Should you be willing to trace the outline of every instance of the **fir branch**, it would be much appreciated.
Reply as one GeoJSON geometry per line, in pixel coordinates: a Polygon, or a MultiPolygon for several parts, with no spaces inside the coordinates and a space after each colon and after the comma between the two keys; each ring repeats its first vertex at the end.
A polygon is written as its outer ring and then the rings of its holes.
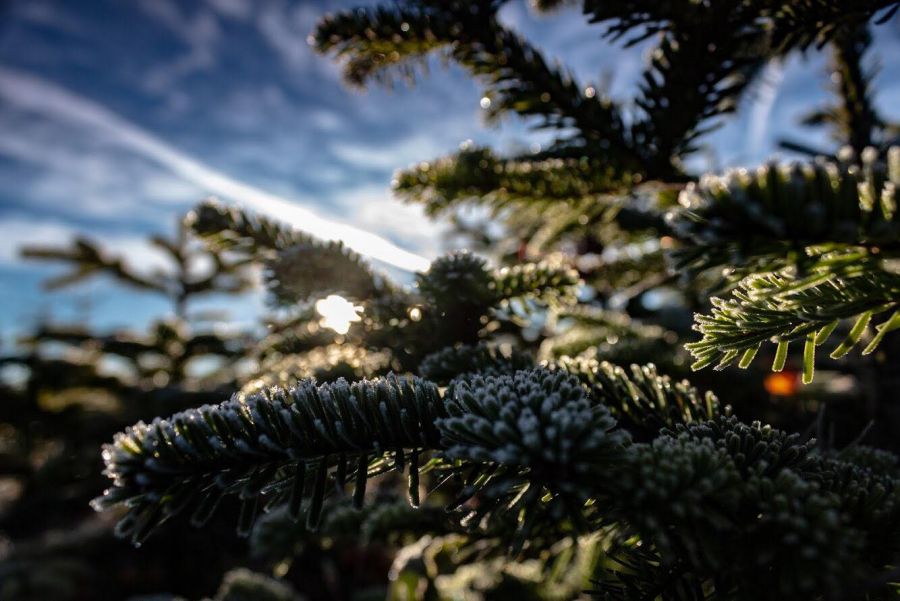
{"type": "Polygon", "coordinates": [[[551,364],[551,368],[561,369],[577,377],[590,392],[594,401],[606,405],[622,426],[640,440],[653,440],[663,428],[675,428],[681,425],[710,420],[731,409],[721,407],[716,396],[711,392],[702,393],[685,381],[675,382],[668,376],[660,375],[653,364],[643,365],[632,364],[628,370],[608,362],[580,357],[572,358],[565,357],[551,364]]]}
{"type": "Polygon", "coordinates": [[[693,272],[723,265],[754,270],[772,270],[793,262],[803,263],[809,246],[835,244],[872,247],[883,252],[896,247],[900,232],[897,209],[900,186],[900,146],[889,150],[887,164],[880,162],[874,152],[863,152],[863,167],[819,160],[812,164],[768,165],[751,172],[736,170],[721,176],[704,176],[698,184],[689,184],[678,199],[682,207],[671,211],[666,217],[674,233],[688,244],[673,253],[676,269],[693,272]]]}
{"type": "MultiPolygon", "coordinates": [[[[416,67],[422,66],[428,53],[447,47],[464,34],[463,24],[453,18],[463,8],[462,3],[448,3],[445,11],[440,5],[421,2],[388,7],[380,6],[370,9],[360,9],[328,15],[318,23],[311,40],[318,52],[331,54],[343,62],[344,80],[360,88],[372,80],[389,83],[393,72],[398,72],[410,81],[414,78],[416,67]]],[[[490,2],[475,2],[472,9],[478,13],[490,7],[490,2]]]]}
{"type": "Polygon", "coordinates": [[[422,377],[440,384],[446,384],[457,377],[470,377],[474,375],[491,376],[510,375],[518,371],[534,367],[534,359],[527,353],[513,349],[505,349],[482,344],[476,345],[460,345],[444,348],[425,357],[420,364],[419,372],[422,377]]]}
{"type": "Polygon", "coordinates": [[[548,262],[528,263],[492,270],[488,268],[485,260],[467,251],[461,251],[444,256],[433,262],[428,272],[417,275],[417,286],[431,312],[448,318],[458,316],[476,320],[494,307],[505,305],[514,300],[535,300],[545,303],[565,302],[572,299],[579,280],[577,272],[565,266],[548,262]]]}
{"type": "Polygon", "coordinates": [[[185,217],[185,225],[214,248],[241,252],[254,256],[265,256],[271,252],[302,244],[316,243],[315,239],[288,226],[260,215],[248,212],[238,207],[229,207],[212,198],[200,204],[185,217]]]}
{"type": "Polygon", "coordinates": [[[265,275],[267,288],[276,302],[288,305],[322,298],[332,293],[341,295],[351,300],[368,300],[377,294],[386,292],[389,288],[384,278],[376,277],[367,262],[354,252],[348,249],[340,241],[299,243],[282,249],[265,262],[265,275]]]}
{"type": "Polygon", "coordinates": [[[843,30],[837,33],[832,41],[833,55],[833,76],[838,78],[836,85],[840,104],[831,111],[831,123],[838,131],[838,136],[842,145],[848,145],[861,155],[865,149],[876,142],[876,136],[884,125],[874,107],[870,86],[873,75],[864,71],[862,63],[865,54],[872,41],[870,32],[864,24],[855,28],[843,30]]]}
{"type": "Polygon", "coordinates": [[[813,443],[777,430],[721,416],[713,420],[682,425],[647,444],[634,445],[630,463],[617,481],[617,511],[626,527],[621,533],[624,546],[630,535],[637,533],[646,552],[641,563],[659,566],[623,582],[666,598],[683,599],[706,598],[706,594],[741,600],[799,598],[855,597],[851,593],[895,553],[882,537],[870,530],[873,519],[890,533],[896,528],[893,500],[888,502],[889,512],[882,513],[868,491],[895,489],[895,481],[878,483],[863,471],[845,463],[824,461],[812,454],[813,443]],[[855,477],[847,478],[848,470],[855,471],[855,477]],[[657,588],[642,585],[657,582],[657,588]],[[671,578],[660,577],[667,570],[671,578]],[[695,591],[705,591],[699,598],[695,591]]]}
{"type": "Polygon", "coordinates": [[[616,39],[635,29],[640,31],[626,43],[632,44],[658,33],[661,42],[651,56],[650,64],[643,78],[637,103],[645,116],[633,126],[631,135],[636,146],[641,149],[644,164],[650,177],[678,180],[681,172],[680,158],[696,150],[694,143],[698,137],[710,131],[708,120],[734,111],[743,91],[767,59],[767,49],[764,37],[755,25],[759,9],[751,3],[735,0],[714,5],[684,0],[673,2],[650,2],[643,0],[610,3],[599,0],[585,0],[585,11],[593,22],[610,22],[605,35],[616,39]]]}
{"type": "Polygon", "coordinates": [[[333,343],[315,347],[304,352],[294,352],[286,354],[273,353],[262,361],[254,376],[247,381],[241,389],[241,395],[254,394],[275,386],[287,389],[295,385],[301,380],[311,378],[321,382],[330,382],[343,378],[350,380],[369,378],[386,373],[390,366],[390,356],[387,352],[368,349],[347,343],[333,343]]]}
{"type": "Polygon", "coordinates": [[[349,384],[344,380],[318,386],[307,380],[288,390],[278,389],[180,413],[166,420],[157,419],[148,425],[142,422],[116,436],[113,443],[104,447],[104,457],[113,486],[93,503],[98,510],[122,503],[129,507],[116,532],[139,544],[155,527],[174,516],[191,510],[193,523],[203,525],[224,495],[238,495],[242,502],[239,532],[248,533],[262,496],[274,496],[276,501],[287,502],[292,516],[299,516],[302,498],[308,498],[307,524],[314,528],[318,523],[331,467],[338,464],[334,477],[342,486],[340,466],[352,461],[355,484],[354,498],[363,499],[369,460],[394,452],[396,468],[403,469],[406,452],[440,448],[440,435],[434,422],[447,414],[436,388],[423,380],[391,377],[349,384]]]}
{"type": "Polygon", "coordinates": [[[873,19],[880,23],[886,22],[897,10],[900,5],[896,0],[863,0],[849,4],[840,0],[792,0],[787,2],[783,1],[766,1],[765,13],[770,25],[773,46],[783,52],[797,48],[804,50],[814,43],[820,48],[836,35],[845,30],[851,30],[873,19]]]}
{"type": "Polygon", "coordinates": [[[264,261],[266,284],[275,303],[290,305],[324,297],[331,293],[342,294],[354,300],[366,300],[378,294],[390,292],[391,287],[385,278],[376,276],[366,261],[339,241],[324,241],[296,230],[275,220],[249,213],[237,207],[227,207],[214,201],[207,201],[197,206],[185,219],[185,223],[213,249],[241,253],[252,259],[264,261]]]}
{"type": "MultiPolygon", "coordinates": [[[[514,554],[522,549],[532,529],[540,524],[542,515],[549,520],[565,516],[572,520],[576,530],[586,530],[584,503],[605,486],[602,479],[609,469],[624,458],[630,438],[626,432],[616,428],[616,422],[604,405],[592,402],[576,378],[563,371],[519,371],[515,375],[454,380],[448,393],[447,409],[448,417],[438,420],[447,458],[476,466],[477,472],[487,476],[478,503],[466,519],[473,523],[508,514],[518,517],[510,548],[514,554]]],[[[540,525],[553,528],[553,521],[540,525]]]]}
{"type": "Polygon", "coordinates": [[[698,441],[710,440],[719,449],[728,455],[744,478],[760,475],[772,477],[787,468],[802,475],[818,470],[819,466],[812,455],[815,449],[815,439],[803,441],[799,434],[789,434],[756,421],[750,424],[741,423],[735,416],[716,415],[706,420],[675,424],[672,429],[663,430],[663,434],[667,434],[677,438],[683,435],[698,441]]]}
{"type": "Polygon", "coordinates": [[[23,257],[31,259],[61,261],[71,265],[72,269],[68,274],[52,278],[44,284],[49,289],[57,289],[77,283],[93,275],[105,274],[111,276],[117,280],[139,289],[155,291],[164,294],[168,292],[166,282],[137,273],[127,264],[123,258],[106,252],[91,240],[79,237],[74,240],[69,247],[25,246],[21,252],[23,257]]]}
{"type": "Polygon", "coordinates": [[[490,101],[489,116],[511,111],[525,117],[539,117],[543,127],[563,128],[576,127],[583,152],[603,157],[613,165],[638,165],[636,155],[626,137],[624,125],[617,106],[608,99],[594,92],[585,95],[569,73],[549,66],[540,53],[519,36],[503,27],[495,17],[502,0],[482,0],[470,3],[454,1],[445,3],[413,2],[392,8],[360,9],[327,18],[320,23],[314,38],[317,50],[345,58],[345,74],[349,81],[360,84],[384,72],[385,67],[405,69],[406,75],[413,72],[411,65],[420,64],[428,53],[446,47],[450,56],[487,85],[485,95],[490,101]]]}
{"type": "Polygon", "coordinates": [[[455,314],[470,311],[474,313],[471,317],[476,319],[497,301],[497,296],[491,289],[494,282],[493,276],[484,259],[467,251],[459,251],[441,257],[432,262],[428,271],[417,275],[417,288],[428,304],[436,307],[438,313],[449,310],[455,314]]]}
{"type": "MultiPolygon", "coordinates": [[[[663,565],[675,563],[675,558],[684,558],[688,564],[707,572],[724,568],[725,532],[733,527],[732,517],[740,501],[741,476],[727,452],[710,443],[687,436],[677,437],[663,436],[647,444],[636,445],[629,469],[625,469],[615,484],[619,489],[619,505],[627,516],[629,531],[637,531],[647,543],[652,542],[663,565]]],[[[666,588],[676,584],[670,581],[666,588]]]]}
{"type": "Polygon", "coordinates": [[[552,360],[567,356],[608,362],[621,365],[644,362],[652,362],[663,367],[663,371],[670,373],[676,370],[678,365],[684,363],[684,358],[679,355],[676,334],[658,326],[645,324],[629,318],[627,314],[603,309],[595,306],[579,304],[558,310],[556,316],[558,333],[544,340],[540,348],[539,357],[552,360]]]}
{"type": "Polygon", "coordinates": [[[238,568],[225,573],[221,584],[212,601],[302,601],[303,597],[296,592],[289,584],[263,574],[254,572],[244,568],[238,568]]]}
{"type": "Polygon", "coordinates": [[[522,205],[544,205],[559,201],[568,201],[617,190],[628,184],[630,179],[621,175],[606,162],[587,158],[578,159],[548,158],[534,160],[527,156],[512,158],[499,158],[490,149],[466,147],[456,154],[427,163],[423,163],[395,175],[393,183],[394,192],[403,199],[423,204],[427,214],[437,216],[464,204],[487,205],[496,213],[507,207],[516,209],[522,205]]]}
{"type": "Polygon", "coordinates": [[[549,262],[528,263],[502,268],[495,273],[491,288],[497,300],[507,302],[513,299],[534,299],[544,303],[567,302],[574,299],[576,288],[580,281],[577,272],[570,268],[549,262]]]}
{"type": "Polygon", "coordinates": [[[825,343],[841,320],[853,318],[855,322],[849,333],[832,353],[833,358],[842,356],[860,343],[871,318],[886,311],[892,314],[876,328],[876,336],[868,341],[864,354],[873,352],[886,334],[900,326],[900,274],[884,270],[882,261],[859,253],[824,255],[805,277],[786,272],[747,276],[729,299],[712,298],[713,308],[711,315],[696,315],[694,328],[703,335],[702,340],[685,345],[695,358],[694,370],[715,364],[717,369],[722,369],[737,360],[742,368],[749,366],[761,344],[766,341],[776,342],[778,347],[773,368],[777,372],[783,368],[788,345],[793,340],[804,339],[804,381],[808,383],[813,377],[815,347],[825,343]]]}

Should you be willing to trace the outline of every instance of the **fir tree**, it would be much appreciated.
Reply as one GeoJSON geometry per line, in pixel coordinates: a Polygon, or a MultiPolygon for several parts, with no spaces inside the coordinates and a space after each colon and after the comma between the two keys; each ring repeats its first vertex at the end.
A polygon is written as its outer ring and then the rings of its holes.
{"type": "MultiPolygon", "coordinates": [[[[395,192],[435,216],[456,216],[463,206],[484,205],[506,228],[507,240],[479,237],[499,267],[468,251],[440,257],[408,287],[387,279],[350,250],[234,208],[208,202],[195,208],[185,223],[214,252],[263,267],[273,309],[270,334],[251,351],[259,368],[231,398],[133,424],[102,448],[110,485],[93,507],[120,512],[117,533],[140,545],[181,519],[202,528],[220,509],[231,511],[257,556],[283,562],[318,542],[395,546],[388,598],[807,599],[884,599],[896,596],[900,533],[900,474],[895,453],[860,444],[871,440],[888,447],[899,421],[894,404],[900,296],[897,202],[900,166],[895,127],[873,109],[870,74],[862,67],[871,29],[897,12],[897,2],[757,1],[578,2],[611,43],[657,42],[632,103],[614,100],[549,61],[497,17],[504,1],[408,1],[330,15],[311,37],[318,50],[341,61],[347,82],[360,86],[415,78],[434,53],[456,62],[483,85],[489,119],[512,113],[558,134],[555,142],[537,153],[509,156],[473,147],[396,174],[395,192]],[[785,146],[822,156],[801,163],[702,175],[690,172],[685,161],[726,114],[736,110],[766,62],[817,46],[833,53],[837,101],[808,118],[808,124],[829,126],[841,149],[822,153],[794,140],[785,146]],[[794,361],[791,343],[802,344],[802,380],[813,384],[818,346],[832,350],[823,372],[845,369],[867,384],[827,411],[797,416],[743,392],[733,378],[715,379],[698,370],[695,381],[717,384],[718,397],[682,379],[690,354],[693,370],[756,367],[763,359],[778,372],[794,361]],[[665,310],[648,310],[641,299],[662,289],[677,293],[665,310]],[[693,339],[673,316],[696,311],[693,339]],[[340,323],[329,319],[325,301],[347,311],[340,323]]],[[[294,590],[262,576],[238,572],[227,577],[220,598],[295,598],[294,590]]],[[[535,2],[539,10],[561,9],[566,2],[535,2]]]]}

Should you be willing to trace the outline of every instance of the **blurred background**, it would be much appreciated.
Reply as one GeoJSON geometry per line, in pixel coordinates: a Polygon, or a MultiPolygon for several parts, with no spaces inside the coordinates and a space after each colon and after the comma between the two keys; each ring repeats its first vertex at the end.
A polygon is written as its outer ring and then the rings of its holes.
{"type": "MultiPolygon", "coordinates": [[[[489,129],[482,124],[479,86],[457,68],[435,61],[413,91],[400,84],[393,89],[348,90],[341,82],[339,65],[314,53],[306,38],[324,13],[367,3],[362,1],[296,2],[233,0],[176,1],[172,0],[86,1],[6,0],[0,4],[0,328],[6,346],[15,336],[50,315],[106,328],[140,324],[169,310],[164,298],[113,290],[102,279],[47,296],[40,283],[60,268],[20,260],[19,247],[28,242],[62,242],[82,233],[96,238],[109,248],[126,252],[147,272],[165,265],[165,258],[145,242],[147,233],[167,233],[188,208],[210,194],[285,219],[322,237],[355,237],[339,226],[354,226],[396,245],[377,251],[356,239],[356,249],[402,269],[420,267],[452,243],[442,236],[448,229],[423,217],[421,208],[392,200],[390,185],[393,170],[450,153],[467,139],[505,151],[530,148],[544,141],[518,119],[508,119],[489,129]]],[[[778,139],[788,137],[817,145],[828,133],[801,127],[800,120],[812,107],[828,100],[825,53],[814,52],[768,67],[747,98],[752,104],[703,141],[706,147],[690,159],[705,169],[758,165],[776,152],[778,139]]],[[[651,41],[628,50],[608,43],[574,10],[543,17],[529,10],[523,1],[504,6],[501,17],[551,56],[571,67],[579,80],[601,82],[616,97],[627,97],[640,76],[651,41]]],[[[873,68],[883,63],[873,85],[878,110],[891,120],[900,116],[900,63],[882,60],[900,54],[900,26],[894,22],[873,29],[876,43],[867,57],[873,68]]],[[[260,294],[250,294],[239,302],[227,301],[233,323],[252,324],[260,309],[260,294]]],[[[214,296],[199,302],[222,306],[214,296]]]]}
{"type": "MultiPolygon", "coordinates": [[[[171,593],[194,599],[214,594],[226,570],[245,565],[289,579],[307,599],[382,599],[392,553],[375,545],[314,541],[276,521],[255,531],[249,542],[234,537],[234,506],[207,529],[167,528],[138,550],[112,536],[113,515],[92,513],[87,503],[106,486],[98,449],[113,433],[136,421],[224,399],[253,373],[270,371],[258,341],[272,331],[259,271],[197,246],[179,224],[190,209],[207,196],[277,219],[319,238],[342,241],[403,284],[442,253],[467,243],[454,225],[426,217],[421,204],[403,204],[390,193],[395,170],[453,153],[462,145],[491,146],[501,155],[539,151],[557,131],[534,132],[529,121],[509,117],[487,127],[481,87],[460,69],[433,58],[413,90],[402,84],[359,91],[343,84],[339,64],[314,52],[307,39],[324,14],[373,1],[135,0],[0,0],[0,600],[149,599],[145,595],[171,593]]],[[[687,163],[692,174],[760,164],[772,157],[795,158],[783,143],[834,152],[827,128],[808,128],[800,123],[814,108],[832,102],[827,52],[814,50],[766,65],[735,114],[701,142],[687,163]]],[[[578,82],[592,82],[618,100],[632,98],[654,39],[627,49],[607,41],[574,10],[539,16],[524,2],[509,2],[501,9],[500,20],[572,70],[578,82]]],[[[798,394],[798,370],[764,379],[766,370],[728,373],[735,397],[782,399],[801,425],[816,413],[815,394],[857,397],[855,380],[819,378],[819,393],[798,394]]],[[[872,29],[874,40],[864,65],[876,74],[871,88],[876,111],[889,123],[900,118],[900,16],[872,29]]],[[[314,352],[340,346],[355,313],[337,300],[301,324],[314,352]]],[[[652,328],[642,335],[662,344],[674,376],[688,373],[678,336],[689,336],[690,311],[681,306],[671,338],[652,328]]],[[[341,355],[324,378],[385,372],[390,366],[373,353],[363,362],[341,355]]],[[[347,534],[359,529],[352,521],[334,526],[347,534]]],[[[719,376],[697,375],[701,387],[719,376]]]]}

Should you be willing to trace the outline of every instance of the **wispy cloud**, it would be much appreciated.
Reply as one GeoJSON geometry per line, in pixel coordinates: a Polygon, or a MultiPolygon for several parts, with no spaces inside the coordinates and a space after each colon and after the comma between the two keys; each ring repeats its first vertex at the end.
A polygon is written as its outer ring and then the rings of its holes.
{"type": "Polygon", "coordinates": [[[404,249],[375,234],[347,224],[325,219],[296,201],[261,189],[238,180],[201,162],[99,104],[40,78],[16,70],[0,67],[0,98],[19,109],[89,128],[93,134],[158,164],[185,180],[210,193],[237,202],[246,207],[275,217],[299,229],[325,239],[341,240],[357,252],[401,269],[416,271],[428,268],[428,259],[404,249]]]}
{"type": "Polygon", "coordinates": [[[747,150],[752,156],[758,156],[763,152],[770,128],[770,120],[778,94],[780,85],[784,78],[784,67],[781,61],[773,60],[768,63],[764,69],[755,92],[754,101],[749,111],[747,150]]]}

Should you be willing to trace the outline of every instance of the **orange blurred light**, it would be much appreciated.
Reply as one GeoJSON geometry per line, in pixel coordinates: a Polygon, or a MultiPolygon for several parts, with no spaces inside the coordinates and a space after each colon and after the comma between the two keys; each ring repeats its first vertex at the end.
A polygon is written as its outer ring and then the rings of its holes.
{"type": "Polygon", "coordinates": [[[799,372],[792,370],[783,370],[785,371],[771,373],[766,376],[763,383],[765,390],[770,394],[776,396],[792,396],[797,393],[800,383],[800,376],[799,372]]]}

